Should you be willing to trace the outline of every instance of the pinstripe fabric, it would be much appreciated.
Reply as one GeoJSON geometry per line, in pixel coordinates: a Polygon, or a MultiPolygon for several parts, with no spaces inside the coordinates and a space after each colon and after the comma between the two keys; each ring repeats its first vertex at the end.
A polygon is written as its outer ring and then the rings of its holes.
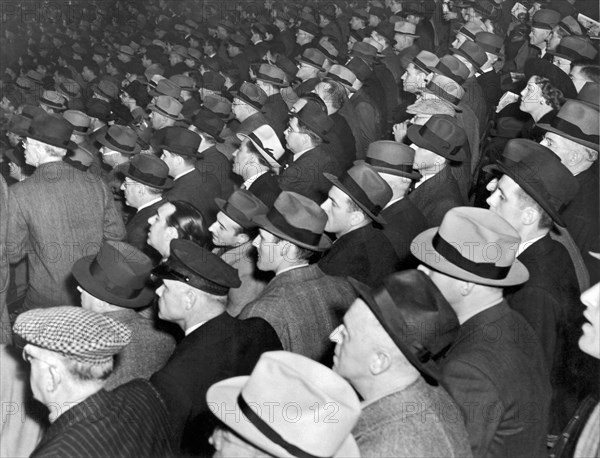
{"type": "Polygon", "coordinates": [[[93,457],[166,457],[173,456],[170,444],[171,436],[165,405],[156,391],[149,382],[142,380],[135,380],[110,392],[102,390],[65,412],[50,426],[41,442],[30,457],[47,457],[74,458],[93,457]]]}

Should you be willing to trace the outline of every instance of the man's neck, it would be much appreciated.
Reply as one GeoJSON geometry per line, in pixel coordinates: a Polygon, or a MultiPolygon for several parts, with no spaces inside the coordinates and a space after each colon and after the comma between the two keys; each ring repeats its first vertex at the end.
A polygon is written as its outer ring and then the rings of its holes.
{"type": "Polygon", "coordinates": [[[200,313],[186,318],[180,326],[184,332],[202,323],[205,323],[218,316],[225,312],[225,307],[214,307],[208,310],[204,310],[200,313]]]}
{"type": "Polygon", "coordinates": [[[68,398],[59,399],[54,401],[52,405],[57,405],[59,409],[49,408],[50,412],[48,418],[50,423],[54,423],[60,416],[65,414],[69,410],[101,390],[104,386],[105,382],[84,382],[75,386],[72,383],[69,389],[68,398]]]}
{"type": "Polygon", "coordinates": [[[380,380],[367,382],[364,386],[354,386],[364,400],[364,404],[370,404],[391,394],[402,391],[415,382],[420,376],[418,371],[414,370],[407,373],[400,373],[400,371],[394,371],[386,376],[377,376],[383,378],[380,380]]]}
{"type": "Polygon", "coordinates": [[[362,228],[367,226],[371,224],[371,220],[369,219],[365,219],[360,223],[358,224],[345,229],[341,232],[335,233],[337,239],[340,239],[341,237],[354,231],[362,228]]]}
{"type": "Polygon", "coordinates": [[[530,114],[536,123],[545,115],[553,110],[554,109],[550,106],[545,104],[541,104],[537,105],[535,110],[531,110],[530,114]]]}

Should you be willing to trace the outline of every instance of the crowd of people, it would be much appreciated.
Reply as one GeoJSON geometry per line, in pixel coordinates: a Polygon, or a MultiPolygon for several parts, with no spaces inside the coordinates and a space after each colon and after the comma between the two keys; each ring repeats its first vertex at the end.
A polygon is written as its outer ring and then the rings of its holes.
{"type": "Polygon", "coordinates": [[[600,450],[600,195],[598,161],[600,145],[600,26],[597,2],[581,0],[434,0],[232,1],[105,0],[75,3],[51,12],[52,1],[3,7],[0,70],[0,264],[1,456],[68,457],[242,456],[247,457],[593,457],[600,450]]]}

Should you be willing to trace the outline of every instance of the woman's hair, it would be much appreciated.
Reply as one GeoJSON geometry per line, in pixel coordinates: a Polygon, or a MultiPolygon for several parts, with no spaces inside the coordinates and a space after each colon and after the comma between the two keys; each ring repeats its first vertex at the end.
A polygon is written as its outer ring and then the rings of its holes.
{"type": "Polygon", "coordinates": [[[551,81],[547,78],[536,76],[535,82],[539,87],[541,91],[541,95],[544,99],[553,109],[558,110],[564,104],[566,100],[561,90],[554,86],[551,81]]]}

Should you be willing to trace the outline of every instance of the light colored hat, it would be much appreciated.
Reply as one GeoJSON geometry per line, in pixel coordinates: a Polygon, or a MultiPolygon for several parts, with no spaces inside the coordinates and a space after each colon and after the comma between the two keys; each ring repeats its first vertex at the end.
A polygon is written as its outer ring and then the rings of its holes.
{"type": "Polygon", "coordinates": [[[46,308],[29,310],[19,315],[13,328],[14,332],[26,341],[36,346],[56,352],[73,361],[98,365],[110,362],[115,354],[119,353],[130,342],[132,335],[132,330],[123,324],[104,315],[73,306],[58,306],[46,308]]]}
{"type": "Polygon", "coordinates": [[[281,166],[281,165],[278,161],[284,153],[284,149],[274,129],[269,124],[264,124],[248,134],[241,133],[237,135],[240,140],[248,138],[267,162],[272,169],[278,170],[281,166]]]}
{"type": "Polygon", "coordinates": [[[399,21],[394,24],[394,33],[414,37],[419,37],[419,35],[415,34],[416,30],[416,25],[411,23],[402,21],[399,21]]]}
{"type": "Polygon", "coordinates": [[[172,97],[165,95],[161,95],[156,98],[155,103],[148,106],[149,109],[154,112],[157,112],[171,119],[178,120],[182,120],[185,118],[181,115],[181,111],[183,107],[179,101],[172,97]]]}
{"type": "Polygon", "coordinates": [[[63,111],[67,109],[67,102],[66,98],[55,91],[45,90],[42,95],[40,99],[40,103],[58,111],[63,111]]]}
{"type": "Polygon", "coordinates": [[[338,64],[331,65],[331,67],[325,77],[325,78],[339,83],[352,92],[356,92],[356,90],[353,86],[357,79],[357,76],[350,70],[346,67],[338,64]]]}
{"type": "Polygon", "coordinates": [[[360,403],[352,387],[341,377],[325,366],[303,356],[289,352],[265,352],[257,363],[251,375],[231,378],[217,383],[210,387],[207,393],[207,401],[212,413],[242,438],[273,456],[284,457],[359,457],[359,449],[350,432],[360,416],[360,403]],[[335,406],[335,418],[331,419],[331,406],[335,406]]]}
{"type": "Polygon", "coordinates": [[[462,99],[466,91],[455,81],[448,77],[434,73],[431,79],[423,89],[422,92],[432,94],[451,105],[457,111],[463,111],[458,105],[462,99]]]}
{"type": "Polygon", "coordinates": [[[446,213],[440,226],[426,230],[412,240],[411,249],[412,254],[423,263],[444,274],[466,281],[489,286],[502,287],[522,284],[530,278],[526,267],[515,257],[521,240],[517,232],[506,220],[489,210],[471,207],[456,207],[446,213]]]}

